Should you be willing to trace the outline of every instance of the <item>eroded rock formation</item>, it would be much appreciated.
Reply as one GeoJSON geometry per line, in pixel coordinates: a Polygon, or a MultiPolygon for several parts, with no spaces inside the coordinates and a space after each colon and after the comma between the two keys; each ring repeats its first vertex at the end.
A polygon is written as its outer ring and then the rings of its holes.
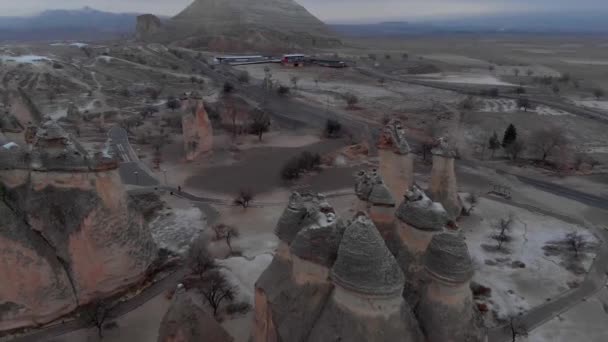
{"type": "Polygon", "coordinates": [[[201,307],[196,304],[189,294],[182,289],[178,289],[176,292],[170,307],[162,320],[157,341],[160,342],[199,342],[203,341],[216,342],[230,342],[234,340],[219,323],[207,312],[201,307]]]}
{"type": "Polygon", "coordinates": [[[454,159],[456,155],[455,151],[448,143],[447,139],[440,138],[437,143],[436,147],[431,150],[433,156],[432,163],[432,168],[430,188],[430,195],[433,200],[439,202],[443,205],[451,220],[454,220],[461,215],[462,207],[462,202],[458,195],[457,182],[454,167],[454,159]]]}
{"type": "Polygon", "coordinates": [[[382,236],[386,239],[392,236],[394,230],[395,218],[395,211],[396,203],[387,186],[375,169],[368,172],[362,171],[357,175],[357,180],[355,188],[355,192],[360,202],[357,209],[366,212],[372,220],[382,236]]]}
{"type": "Polygon", "coordinates": [[[397,338],[403,341],[419,341],[419,329],[408,306],[401,295],[403,287],[403,274],[371,220],[363,213],[359,214],[352,223],[346,224],[336,218],[333,208],[319,195],[294,193],[277,226],[277,232],[280,242],[275,258],[256,283],[255,318],[252,340],[257,342],[282,341],[334,341],[337,337],[350,341],[392,341],[397,338]]]}
{"type": "Polygon", "coordinates": [[[4,330],[48,322],[93,299],[116,292],[142,279],[157,255],[157,248],[145,226],[143,218],[131,205],[118,173],[116,160],[100,153],[91,155],[69,136],[54,121],[47,121],[36,131],[31,152],[19,151],[0,151],[0,183],[2,187],[0,209],[3,213],[0,222],[0,249],[3,256],[0,260],[0,272],[4,277],[0,290],[0,330],[4,330]]]}
{"type": "Polygon", "coordinates": [[[194,160],[202,154],[212,150],[213,142],[213,129],[206,110],[201,96],[197,92],[193,92],[182,99],[182,128],[186,160],[190,161],[194,160]]]}
{"type": "Polygon", "coordinates": [[[406,277],[406,281],[404,294],[410,305],[415,305],[418,299],[425,280],[424,264],[423,259],[429,244],[434,235],[442,232],[448,221],[447,213],[441,204],[434,202],[419,188],[414,186],[404,195],[404,199],[396,212],[397,221],[394,239],[388,243],[406,277]]]}
{"type": "Polygon", "coordinates": [[[474,342],[483,340],[477,313],[475,311],[470,288],[470,281],[473,275],[473,266],[464,238],[455,234],[443,233],[434,236],[428,248],[425,258],[425,268],[429,276],[429,280],[418,308],[418,317],[429,342],[474,342]]]}
{"type": "Polygon", "coordinates": [[[398,198],[414,184],[414,177],[413,162],[414,156],[410,151],[410,147],[405,137],[405,132],[399,120],[391,120],[386,125],[379,139],[378,146],[380,173],[384,181],[387,185],[393,197],[398,198]]]}

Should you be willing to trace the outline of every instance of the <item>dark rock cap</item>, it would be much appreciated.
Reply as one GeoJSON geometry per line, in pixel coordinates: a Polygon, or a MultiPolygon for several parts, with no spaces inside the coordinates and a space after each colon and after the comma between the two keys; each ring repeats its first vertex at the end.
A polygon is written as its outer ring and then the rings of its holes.
{"type": "Polygon", "coordinates": [[[326,202],[325,197],[319,194],[311,193],[307,193],[293,192],[291,196],[287,207],[284,211],[279,220],[275,231],[276,235],[283,241],[290,244],[301,229],[306,226],[316,223],[320,221],[319,215],[324,211],[323,215],[326,215],[328,211],[333,213],[333,208],[326,202]]]}
{"type": "Polygon", "coordinates": [[[442,233],[434,236],[430,243],[425,256],[425,266],[428,271],[435,276],[449,282],[460,283],[469,281],[472,277],[474,272],[472,263],[467,246],[463,237],[456,234],[448,233],[442,233]]]}
{"type": "Polygon", "coordinates": [[[332,278],[335,283],[349,290],[359,293],[377,296],[384,296],[401,295],[405,280],[403,272],[386,246],[384,241],[371,220],[364,213],[359,213],[344,233],[338,252],[337,259],[332,269],[332,278]]]}
{"type": "Polygon", "coordinates": [[[442,138],[437,139],[436,144],[432,150],[431,149],[431,154],[448,158],[453,158],[456,156],[456,152],[453,147],[449,144],[447,138],[442,137],[442,138]]]}
{"type": "Polygon", "coordinates": [[[434,202],[420,189],[414,185],[404,196],[404,200],[397,210],[396,213],[397,218],[417,229],[431,231],[440,231],[445,227],[449,220],[448,214],[440,203],[434,202]]]}
{"type": "Polygon", "coordinates": [[[345,229],[346,225],[342,220],[338,220],[333,212],[325,214],[321,213],[318,221],[302,228],[293,241],[290,247],[291,253],[305,260],[328,267],[332,266],[336,259],[340,242],[345,229]]]}
{"type": "Polygon", "coordinates": [[[385,127],[382,133],[380,140],[379,148],[388,147],[392,147],[395,153],[406,155],[411,151],[410,147],[406,139],[405,134],[401,121],[393,119],[388,122],[385,127]]]}
{"type": "Polygon", "coordinates": [[[358,198],[363,201],[369,202],[373,205],[388,206],[395,206],[396,203],[388,188],[376,170],[373,170],[368,172],[362,171],[356,176],[355,192],[358,198]]]}

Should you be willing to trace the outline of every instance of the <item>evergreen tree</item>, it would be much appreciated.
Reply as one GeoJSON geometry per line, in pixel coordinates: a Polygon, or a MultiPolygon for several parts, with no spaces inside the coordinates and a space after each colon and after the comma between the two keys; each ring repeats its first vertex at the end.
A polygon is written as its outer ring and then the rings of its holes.
{"type": "Polygon", "coordinates": [[[502,146],[504,148],[506,148],[514,143],[517,139],[517,132],[515,126],[511,123],[506,130],[503,137],[502,146]]]}
{"type": "Polygon", "coordinates": [[[495,152],[497,150],[501,148],[501,144],[498,136],[495,130],[493,134],[490,138],[489,141],[489,149],[492,150],[492,158],[494,158],[495,152]]]}

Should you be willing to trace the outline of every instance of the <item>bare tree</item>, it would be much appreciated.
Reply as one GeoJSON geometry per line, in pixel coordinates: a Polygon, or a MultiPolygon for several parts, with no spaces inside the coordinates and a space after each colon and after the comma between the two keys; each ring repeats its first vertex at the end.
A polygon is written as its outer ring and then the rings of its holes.
{"type": "Polygon", "coordinates": [[[106,320],[108,319],[110,311],[110,307],[106,302],[101,300],[97,300],[88,305],[83,314],[84,319],[86,319],[87,323],[92,324],[96,327],[98,336],[101,339],[103,339],[103,326],[106,320]]]}
{"type": "Polygon", "coordinates": [[[241,206],[245,209],[249,207],[251,202],[254,198],[254,196],[253,192],[249,189],[241,189],[238,194],[234,201],[235,204],[241,206]]]}
{"type": "Polygon", "coordinates": [[[513,71],[515,76],[518,77],[520,73],[520,72],[519,68],[514,68],[513,71]]]}
{"type": "Polygon", "coordinates": [[[508,319],[509,323],[507,327],[511,336],[511,340],[512,342],[516,342],[519,337],[527,337],[528,335],[528,330],[526,326],[524,324],[519,318],[519,317],[514,316],[510,316],[508,319]]]}
{"type": "Polygon", "coordinates": [[[509,234],[512,228],[514,222],[514,218],[513,214],[509,214],[509,216],[499,219],[494,225],[495,231],[496,229],[496,234],[492,238],[497,241],[497,250],[501,250],[504,244],[509,242],[511,238],[509,234]]]}
{"type": "Polygon", "coordinates": [[[465,197],[465,201],[469,204],[469,208],[467,209],[463,209],[463,213],[467,216],[469,216],[473,211],[480,201],[480,197],[478,193],[470,193],[465,197]]]}
{"type": "Polygon", "coordinates": [[[512,160],[517,160],[526,149],[526,147],[525,143],[521,140],[518,140],[510,144],[504,148],[504,149],[507,154],[511,159],[512,160]]]}
{"type": "Polygon", "coordinates": [[[292,76],[291,76],[290,80],[292,84],[293,88],[293,89],[297,89],[298,84],[299,80],[299,77],[294,75],[292,76]]]}
{"type": "Polygon", "coordinates": [[[170,96],[167,100],[166,104],[167,108],[172,110],[173,111],[174,111],[179,108],[180,108],[181,105],[180,100],[173,96],[170,96]]]}
{"type": "Polygon", "coordinates": [[[531,137],[530,142],[534,149],[538,152],[540,156],[542,161],[546,161],[546,160],[555,150],[568,144],[568,140],[565,133],[562,129],[556,128],[549,128],[547,129],[541,129],[534,132],[531,137]]]}
{"type": "Polygon", "coordinates": [[[217,316],[218,310],[224,301],[233,301],[237,293],[237,288],[229,283],[223,274],[216,270],[206,274],[203,281],[199,285],[198,289],[213,310],[214,316],[217,316]]]}
{"type": "Polygon", "coordinates": [[[570,250],[574,252],[576,257],[578,258],[580,253],[582,249],[584,249],[587,244],[587,241],[585,236],[576,232],[573,232],[566,234],[565,242],[566,241],[570,250]]]}
{"type": "Polygon", "coordinates": [[[228,225],[221,223],[213,226],[212,229],[214,231],[215,235],[214,239],[217,241],[224,239],[225,233],[230,227],[228,225]]]}
{"type": "Polygon", "coordinates": [[[199,237],[192,242],[188,250],[186,257],[186,261],[189,268],[194,273],[202,280],[205,274],[209,271],[217,267],[215,261],[208,251],[208,244],[207,240],[203,237],[199,237]]]}
{"type": "Polygon", "coordinates": [[[269,130],[271,124],[269,115],[264,112],[260,110],[255,110],[252,114],[250,127],[251,133],[256,134],[258,137],[259,141],[262,141],[263,134],[269,130]]]}
{"type": "Polygon", "coordinates": [[[534,71],[532,69],[528,69],[527,72],[526,71],[528,77],[530,77],[534,75],[534,71]]]}
{"type": "Polygon", "coordinates": [[[231,254],[233,253],[232,242],[233,238],[238,238],[240,235],[240,233],[236,227],[233,227],[229,226],[225,233],[225,236],[224,236],[226,243],[229,248],[231,254]]]}
{"type": "Polygon", "coordinates": [[[359,101],[359,98],[355,95],[351,93],[348,93],[344,95],[345,100],[347,104],[347,108],[352,110],[359,101]]]}
{"type": "Polygon", "coordinates": [[[496,150],[499,150],[501,147],[501,142],[495,130],[493,134],[490,138],[488,144],[488,148],[493,151],[491,157],[494,158],[496,150]]]}
{"type": "Polygon", "coordinates": [[[526,113],[528,111],[526,110],[532,109],[532,105],[529,99],[527,98],[522,98],[524,97],[517,99],[517,105],[518,109],[522,109],[523,108],[526,113]]]}

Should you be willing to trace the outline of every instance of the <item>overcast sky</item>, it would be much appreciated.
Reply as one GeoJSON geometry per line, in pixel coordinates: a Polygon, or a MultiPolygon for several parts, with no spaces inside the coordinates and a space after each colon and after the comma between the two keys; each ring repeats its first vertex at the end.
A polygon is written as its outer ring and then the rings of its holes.
{"type": "MultiPolygon", "coordinates": [[[[297,1],[323,20],[334,22],[356,22],[365,21],[369,22],[385,20],[407,20],[448,17],[458,17],[471,15],[506,12],[539,11],[608,10],[608,0],[431,0],[300,0],[297,1]]],[[[31,15],[47,9],[81,8],[87,6],[98,9],[116,12],[140,12],[169,15],[176,14],[193,0],[0,0],[0,16],[31,15]]]]}

